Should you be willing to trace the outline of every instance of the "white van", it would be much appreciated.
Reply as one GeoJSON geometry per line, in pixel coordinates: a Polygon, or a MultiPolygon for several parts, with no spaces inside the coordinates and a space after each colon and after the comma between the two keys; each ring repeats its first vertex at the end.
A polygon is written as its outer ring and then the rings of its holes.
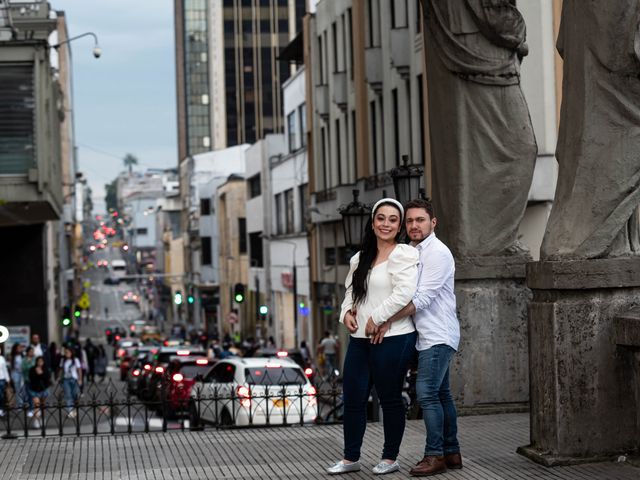
{"type": "Polygon", "coordinates": [[[123,278],[126,274],[126,262],[120,259],[116,259],[111,261],[111,268],[112,276],[119,279],[123,278]]]}

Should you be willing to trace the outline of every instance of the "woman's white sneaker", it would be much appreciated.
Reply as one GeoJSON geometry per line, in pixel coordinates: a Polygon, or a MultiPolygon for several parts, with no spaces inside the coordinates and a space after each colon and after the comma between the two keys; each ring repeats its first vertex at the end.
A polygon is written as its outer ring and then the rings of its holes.
{"type": "Polygon", "coordinates": [[[399,470],[399,463],[396,461],[390,464],[386,462],[382,461],[373,468],[373,473],[377,475],[381,475],[390,473],[395,472],[399,470]]]}
{"type": "Polygon", "coordinates": [[[335,474],[340,474],[360,471],[361,467],[360,462],[347,463],[343,463],[343,461],[339,461],[334,465],[326,469],[327,473],[334,475],[335,474]]]}

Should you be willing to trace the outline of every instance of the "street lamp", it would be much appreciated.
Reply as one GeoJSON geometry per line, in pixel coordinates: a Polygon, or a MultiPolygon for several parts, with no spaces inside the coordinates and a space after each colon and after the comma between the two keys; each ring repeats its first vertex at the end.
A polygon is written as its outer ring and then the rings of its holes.
{"type": "Polygon", "coordinates": [[[345,245],[354,249],[359,248],[362,242],[364,228],[371,213],[371,208],[364,204],[358,201],[359,190],[355,189],[352,191],[353,197],[353,201],[346,206],[340,207],[338,210],[342,217],[343,228],[345,239],[345,245]]]}
{"type": "Polygon", "coordinates": [[[402,155],[403,165],[393,168],[389,173],[393,181],[396,199],[403,204],[419,196],[420,192],[420,182],[424,172],[422,166],[408,164],[408,155],[402,155]]]}
{"type": "Polygon", "coordinates": [[[102,51],[98,43],[98,40],[96,34],[92,32],[87,32],[65,40],[55,45],[51,45],[51,47],[57,50],[63,45],[68,43],[74,40],[87,36],[92,36],[94,40],[93,54],[95,58],[100,58],[102,51]]]}

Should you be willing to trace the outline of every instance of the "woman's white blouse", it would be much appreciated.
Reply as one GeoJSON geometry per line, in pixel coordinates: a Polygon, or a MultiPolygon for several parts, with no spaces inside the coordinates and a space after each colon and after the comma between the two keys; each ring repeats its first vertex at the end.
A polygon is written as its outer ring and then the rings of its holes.
{"type": "MultiPolygon", "coordinates": [[[[388,260],[371,268],[367,282],[367,296],[357,307],[357,316],[358,329],[352,336],[366,339],[365,328],[369,316],[379,326],[403,308],[412,300],[417,288],[418,268],[419,255],[417,250],[410,245],[398,244],[390,254],[388,260]]],[[[339,322],[344,323],[344,316],[353,306],[352,279],[359,262],[359,252],[350,259],[350,269],[345,282],[346,291],[345,298],[342,304],[339,322]]],[[[415,328],[410,316],[395,321],[385,336],[399,335],[414,332],[415,328]]]]}

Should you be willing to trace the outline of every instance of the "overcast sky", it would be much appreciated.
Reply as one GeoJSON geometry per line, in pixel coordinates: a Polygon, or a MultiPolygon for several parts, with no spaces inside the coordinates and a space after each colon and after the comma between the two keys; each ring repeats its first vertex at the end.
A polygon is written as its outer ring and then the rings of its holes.
{"type": "Polygon", "coordinates": [[[104,211],[104,184],[110,182],[123,168],[121,160],[127,152],[139,158],[139,169],[177,166],[177,149],[173,12],[173,2],[169,0],[49,0],[53,9],[65,11],[70,37],[90,31],[98,36],[103,55],[97,60],[92,54],[93,44],[91,36],[72,41],[76,141],[81,170],[88,178],[94,193],[94,212],[104,211]]]}

